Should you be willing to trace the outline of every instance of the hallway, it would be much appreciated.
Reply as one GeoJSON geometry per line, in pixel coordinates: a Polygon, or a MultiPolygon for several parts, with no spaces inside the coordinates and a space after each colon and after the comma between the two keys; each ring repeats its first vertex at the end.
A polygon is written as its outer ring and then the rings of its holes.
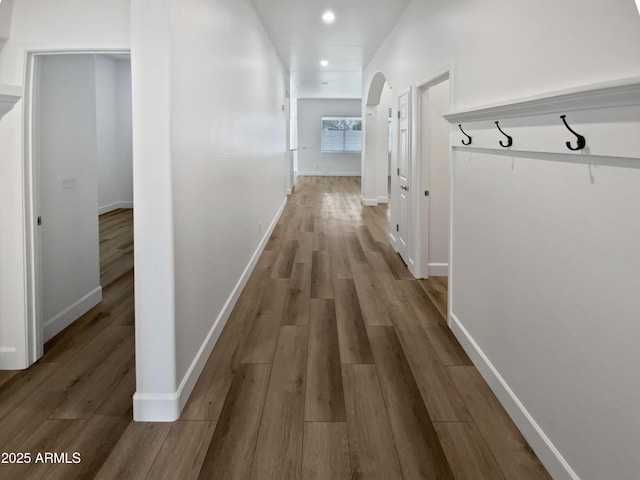
{"type": "Polygon", "coordinates": [[[131,397],[133,390],[131,219],[120,215],[102,223],[102,267],[105,301],[49,343],[45,357],[28,371],[19,373],[0,387],[0,445],[3,451],[37,451],[81,452],[81,464],[12,466],[0,465],[0,478],[209,479],[416,479],[537,479],[550,478],[447,328],[445,279],[414,280],[386,240],[387,206],[363,207],[359,199],[360,183],[357,177],[301,177],[193,392],[178,423],[131,423],[131,397]]]}
{"type": "Polygon", "coordinates": [[[357,177],[301,177],[277,226],[182,415],[182,419],[218,422],[203,460],[200,478],[251,479],[316,478],[412,479],[416,478],[497,479],[540,479],[548,475],[447,328],[445,318],[427,295],[428,290],[443,309],[437,292],[443,281],[415,281],[386,241],[387,206],[363,207],[359,201],[360,183],[357,177]]]}

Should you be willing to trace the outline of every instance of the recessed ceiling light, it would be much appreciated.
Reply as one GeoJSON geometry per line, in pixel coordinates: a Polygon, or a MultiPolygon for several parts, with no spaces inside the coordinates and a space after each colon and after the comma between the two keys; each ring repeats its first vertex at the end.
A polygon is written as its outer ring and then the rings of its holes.
{"type": "Polygon", "coordinates": [[[322,16],[323,21],[328,24],[332,24],[335,20],[335,14],[331,11],[326,11],[322,16]]]}
{"type": "Polygon", "coordinates": [[[327,67],[329,64],[330,63],[326,60],[322,60],[321,59],[320,64],[323,67],[327,67]]]}

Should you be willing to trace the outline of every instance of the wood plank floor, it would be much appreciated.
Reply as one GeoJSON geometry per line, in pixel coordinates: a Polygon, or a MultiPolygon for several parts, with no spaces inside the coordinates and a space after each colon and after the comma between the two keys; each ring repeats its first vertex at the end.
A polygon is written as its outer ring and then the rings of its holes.
{"type": "Polygon", "coordinates": [[[43,358],[27,370],[17,372],[0,386],[0,452],[28,452],[35,456],[38,452],[81,453],[81,464],[58,464],[0,465],[0,479],[28,479],[35,478],[58,479],[115,478],[134,461],[138,467],[131,472],[143,470],[155,461],[156,449],[161,439],[161,428],[132,427],[132,396],[135,390],[134,348],[133,251],[133,210],[117,210],[100,217],[100,258],[103,301],[46,344],[43,358]],[[132,459],[124,450],[143,436],[149,444],[149,449],[132,459]],[[114,460],[106,462],[113,453],[114,460]]]}
{"type": "Polygon", "coordinates": [[[79,451],[82,464],[0,466],[0,478],[72,478],[257,480],[262,479],[494,479],[546,479],[550,477],[446,326],[447,278],[413,279],[387,240],[388,207],[362,207],[358,177],[301,177],[197,384],[178,422],[172,424],[132,423],[131,399],[135,382],[133,364],[133,292],[131,211],[119,211],[101,217],[101,258],[104,301],[47,344],[45,357],[28,371],[0,374],[0,451],[79,451]]]}

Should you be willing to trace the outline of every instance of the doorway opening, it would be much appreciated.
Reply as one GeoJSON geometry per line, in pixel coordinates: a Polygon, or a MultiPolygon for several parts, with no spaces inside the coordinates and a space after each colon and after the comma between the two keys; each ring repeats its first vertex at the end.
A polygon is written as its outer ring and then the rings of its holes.
{"type": "MultiPolygon", "coordinates": [[[[132,268],[133,252],[131,212],[133,205],[133,175],[131,109],[131,67],[129,51],[87,52],[28,52],[25,105],[25,130],[26,230],[28,267],[27,288],[29,309],[28,314],[29,363],[33,363],[44,354],[44,345],[70,326],[102,301],[104,288],[131,270],[131,300],[133,296],[132,268]]],[[[133,324],[133,310],[129,320],[133,324]]]]}
{"type": "Polygon", "coordinates": [[[450,240],[451,236],[450,217],[451,191],[450,168],[451,162],[450,125],[443,115],[451,109],[450,73],[446,71],[432,79],[419,85],[416,92],[417,110],[416,168],[421,186],[417,208],[418,256],[420,264],[419,276],[423,278],[434,277],[449,277],[450,240]]]}
{"type": "Polygon", "coordinates": [[[392,108],[392,90],[383,73],[377,72],[372,79],[364,108],[365,115],[364,122],[364,152],[362,166],[362,200],[365,205],[372,206],[382,203],[389,203],[391,185],[390,187],[391,162],[390,151],[392,123],[389,121],[392,108]]]}

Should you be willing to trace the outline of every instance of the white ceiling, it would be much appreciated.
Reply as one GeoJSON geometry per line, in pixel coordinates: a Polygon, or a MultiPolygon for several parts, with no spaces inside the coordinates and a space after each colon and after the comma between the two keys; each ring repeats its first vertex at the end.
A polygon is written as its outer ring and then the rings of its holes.
{"type": "Polygon", "coordinates": [[[291,96],[299,98],[360,98],[362,94],[362,71],[389,33],[410,0],[252,0],[265,27],[281,59],[291,75],[291,96]],[[336,14],[336,21],[329,26],[322,21],[322,14],[329,9],[336,14]],[[321,58],[329,61],[329,67],[321,67],[320,62],[321,58]]]}

